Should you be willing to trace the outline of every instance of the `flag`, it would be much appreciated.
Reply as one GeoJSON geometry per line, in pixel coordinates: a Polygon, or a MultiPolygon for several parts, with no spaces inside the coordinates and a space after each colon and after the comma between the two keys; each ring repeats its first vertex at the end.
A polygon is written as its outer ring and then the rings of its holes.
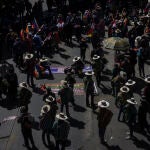
{"type": "Polygon", "coordinates": [[[29,32],[29,28],[27,24],[25,32],[28,34],[29,32]]]}
{"type": "Polygon", "coordinates": [[[37,31],[39,30],[39,26],[36,19],[34,18],[33,22],[32,23],[32,28],[37,31]]]}
{"type": "Polygon", "coordinates": [[[21,40],[24,40],[24,30],[22,29],[21,28],[20,35],[21,40]]]}

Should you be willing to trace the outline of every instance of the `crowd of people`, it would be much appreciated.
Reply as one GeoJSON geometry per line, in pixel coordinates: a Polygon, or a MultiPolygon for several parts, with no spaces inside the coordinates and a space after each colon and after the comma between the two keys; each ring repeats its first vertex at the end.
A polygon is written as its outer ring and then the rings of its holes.
{"type": "Polygon", "coordinates": [[[140,16],[130,16],[126,8],[114,11],[107,8],[103,8],[100,2],[95,3],[93,7],[85,10],[70,11],[68,7],[67,12],[62,12],[62,8],[67,8],[65,1],[62,2],[56,1],[56,6],[57,10],[53,9],[52,4],[47,0],[48,9],[51,16],[43,19],[42,10],[42,1],[40,0],[33,7],[28,0],[26,0],[24,11],[19,13],[23,16],[26,9],[26,18],[21,18],[25,21],[20,22],[19,31],[16,27],[14,23],[10,23],[7,28],[3,26],[2,32],[0,36],[4,38],[0,40],[5,41],[3,46],[13,59],[20,71],[26,73],[27,77],[25,82],[18,83],[18,79],[13,66],[9,64],[6,74],[0,73],[0,101],[7,100],[7,106],[15,102],[20,109],[21,114],[17,122],[21,124],[21,129],[24,140],[24,146],[29,147],[29,140],[34,148],[37,146],[35,146],[32,134],[32,127],[34,120],[30,113],[28,111],[28,106],[32,97],[32,93],[30,87],[34,89],[36,86],[34,82],[34,77],[37,78],[49,77],[55,79],[51,69],[50,57],[59,51],[59,45],[63,42],[69,47],[73,48],[75,40],[78,44],[80,49],[80,56],[75,56],[71,65],[66,67],[64,71],[65,78],[60,81],[61,86],[57,96],[52,90],[51,87],[44,87],[45,93],[43,97],[44,105],[39,116],[39,127],[42,131],[42,139],[45,146],[52,146],[50,135],[53,135],[55,139],[55,149],[59,149],[60,144],[62,150],[64,150],[68,141],[68,136],[70,129],[70,125],[67,121],[71,116],[69,109],[69,103],[71,102],[72,106],[76,107],[74,95],[74,85],[76,82],[76,77],[83,79],[86,102],[85,100],[86,107],[91,107],[94,113],[98,106],[98,115],[97,115],[100,139],[102,144],[107,144],[104,137],[106,129],[112,118],[114,113],[109,109],[110,103],[106,100],[100,100],[97,105],[94,101],[96,86],[100,88],[102,80],[101,76],[103,73],[106,64],[110,60],[106,60],[103,48],[103,39],[105,38],[106,28],[108,29],[108,37],[118,37],[123,38],[125,37],[129,39],[130,47],[127,51],[123,52],[119,51],[115,54],[114,59],[115,63],[112,72],[111,87],[112,85],[112,94],[115,100],[116,110],[118,107],[118,121],[122,121],[127,123],[129,127],[129,132],[126,138],[130,139],[134,138],[134,127],[138,121],[140,129],[145,134],[150,134],[150,130],[147,118],[150,106],[150,76],[145,73],[144,64],[149,57],[150,51],[148,51],[149,46],[150,20],[150,11],[141,13],[141,11],[135,10],[140,16]],[[136,107],[137,101],[134,95],[137,85],[136,76],[140,78],[145,82],[145,86],[140,94],[141,98],[139,108],[136,107]],[[88,43],[91,43],[93,48],[90,55],[90,65],[92,66],[92,70],[83,72],[83,70],[86,65],[86,51],[88,47],[88,43]],[[136,63],[138,65],[139,71],[139,76],[135,70],[136,63]],[[40,10],[40,15],[37,17],[37,10],[40,10]],[[64,113],[64,106],[66,109],[66,113],[64,113]],[[96,82],[95,84],[94,76],[95,76],[96,82]],[[2,97],[6,94],[6,98],[2,97]],[[36,6],[38,6],[36,11],[35,10],[36,6]]]}

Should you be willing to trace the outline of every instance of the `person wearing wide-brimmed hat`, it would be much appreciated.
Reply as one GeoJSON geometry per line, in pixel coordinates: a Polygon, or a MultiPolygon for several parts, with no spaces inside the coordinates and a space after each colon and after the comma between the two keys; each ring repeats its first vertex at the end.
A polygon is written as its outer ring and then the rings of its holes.
{"type": "Polygon", "coordinates": [[[70,124],[66,121],[68,118],[64,113],[60,113],[56,115],[56,118],[59,120],[55,121],[55,122],[52,129],[53,129],[53,133],[56,143],[56,149],[59,149],[59,145],[61,145],[61,150],[65,150],[65,147],[69,133],[70,129],[70,124]]]}
{"type": "Polygon", "coordinates": [[[83,61],[85,60],[86,50],[88,46],[86,42],[86,39],[85,38],[81,38],[80,47],[80,56],[83,61]]]}
{"type": "Polygon", "coordinates": [[[130,90],[129,93],[130,97],[133,97],[134,87],[134,85],[137,83],[133,80],[129,79],[125,84],[130,90]]]}
{"type": "Polygon", "coordinates": [[[25,62],[26,66],[27,78],[27,84],[30,86],[34,86],[33,74],[35,69],[35,64],[34,55],[32,54],[27,53],[24,57],[24,58],[26,61],[25,62]]]}
{"type": "Polygon", "coordinates": [[[19,85],[20,88],[18,96],[19,98],[19,105],[20,105],[23,106],[21,105],[28,107],[28,105],[30,102],[32,96],[32,92],[30,91],[28,86],[26,82],[21,82],[19,85]]]}
{"type": "Polygon", "coordinates": [[[139,122],[141,132],[145,132],[145,128],[150,134],[150,130],[147,119],[148,108],[149,110],[148,105],[148,104],[146,100],[146,97],[143,95],[142,95],[140,100],[141,102],[141,103],[138,110],[138,124],[139,122]]]}
{"type": "Polygon", "coordinates": [[[98,105],[99,109],[97,118],[98,120],[99,134],[101,141],[102,144],[105,144],[106,142],[104,138],[105,133],[106,129],[106,128],[110,122],[112,118],[113,114],[108,108],[110,104],[109,103],[109,102],[105,100],[102,100],[98,102],[98,105]]]}
{"type": "MultiPolygon", "coordinates": [[[[32,134],[32,125],[31,116],[29,112],[28,114],[28,108],[25,106],[24,106],[20,108],[20,112],[21,114],[18,118],[17,122],[21,124],[21,130],[24,140],[24,146],[28,148],[30,148],[29,144],[29,140],[31,143],[33,148],[36,148],[34,142],[32,134]]],[[[33,120],[33,117],[32,118],[33,120]]]]}
{"type": "Polygon", "coordinates": [[[63,112],[64,105],[66,108],[66,114],[69,118],[70,117],[69,108],[69,102],[71,102],[73,97],[73,92],[72,88],[69,87],[67,83],[67,81],[63,80],[61,80],[61,83],[62,87],[58,92],[59,97],[60,95],[61,102],[61,106],[60,111],[63,112]]]}
{"type": "Polygon", "coordinates": [[[81,77],[82,73],[82,69],[84,68],[84,64],[81,59],[80,57],[76,56],[73,58],[73,64],[70,66],[73,68],[75,72],[75,74],[76,74],[81,77]]]}
{"type": "Polygon", "coordinates": [[[144,80],[146,84],[144,88],[143,94],[146,98],[147,103],[148,102],[150,108],[150,76],[149,76],[144,79],[144,80]]]}
{"type": "Polygon", "coordinates": [[[51,114],[51,106],[49,105],[45,105],[43,106],[42,106],[40,115],[39,119],[40,117],[40,129],[42,129],[42,140],[44,145],[47,146],[45,138],[45,136],[47,137],[48,145],[49,145],[51,144],[50,139],[50,135],[52,131],[52,127],[54,122],[53,118],[51,114]]]}
{"type": "Polygon", "coordinates": [[[127,121],[129,128],[130,131],[128,137],[127,135],[126,139],[130,139],[133,138],[133,130],[136,123],[137,110],[135,106],[136,104],[137,106],[137,102],[134,98],[133,96],[132,98],[128,99],[127,102],[128,104],[126,108],[127,121]]]}
{"type": "Polygon", "coordinates": [[[104,67],[104,65],[102,61],[101,57],[95,54],[92,59],[92,66],[94,73],[94,74],[96,78],[98,88],[99,87],[100,87],[101,78],[101,74],[104,67]]]}
{"type": "Polygon", "coordinates": [[[118,94],[117,98],[116,105],[119,106],[119,112],[118,117],[118,121],[120,121],[121,114],[123,113],[123,121],[124,119],[124,110],[127,103],[126,101],[128,101],[126,100],[130,98],[129,91],[130,91],[128,87],[127,86],[123,86],[120,88],[120,92],[118,94]]]}
{"type": "Polygon", "coordinates": [[[83,79],[84,84],[84,88],[86,95],[86,106],[89,107],[90,106],[89,101],[89,97],[91,97],[91,106],[93,110],[94,108],[94,88],[95,90],[94,82],[92,78],[92,75],[94,75],[94,72],[92,71],[89,71],[85,72],[85,77],[83,79]]]}

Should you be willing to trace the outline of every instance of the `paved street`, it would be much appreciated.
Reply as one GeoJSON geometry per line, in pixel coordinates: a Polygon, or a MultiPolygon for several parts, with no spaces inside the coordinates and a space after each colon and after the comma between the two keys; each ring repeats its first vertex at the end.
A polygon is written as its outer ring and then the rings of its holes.
{"type": "MultiPolygon", "coordinates": [[[[111,74],[110,73],[113,67],[114,61],[114,50],[105,50],[105,56],[108,61],[106,66],[102,75],[102,83],[101,88],[98,88],[99,95],[95,97],[94,101],[96,105],[98,101],[104,99],[110,102],[110,108],[113,113],[113,118],[107,129],[105,137],[107,141],[109,146],[105,146],[101,144],[99,139],[98,132],[97,116],[96,113],[98,109],[95,110],[95,113],[89,108],[86,107],[85,99],[85,95],[75,95],[75,102],[77,106],[74,110],[71,104],[69,105],[70,109],[71,119],[69,120],[71,127],[69,135],[69,139],[71,140],[71,146],[67,147],[66,150],[150,150],[150,136],[143,135],[136,130],[134,134],[136,138],[133,140],[125,140],[126,134],[128,130],[128,126],[124,123],[118,122],[117,118],[119,109],[114,105],[114,98],[111,94],[111,83],[110,85],[111,74]]],[[[21,133],[20,126],[17,121],[13,120],[5,123],[0,126],[0,150],[26,150],[26,148],[22,146],[23,142],[23,138],[21,133]]],[[[79,56],[79,52],[78,44],[74,41],[75,46],[72,48],[68,47],[62,43],[60,44],[61,50],[57,53],[51,58],[52,66],[67,66],[72,64],[72,60],[74,56],[79,56]]],[[[43,95],[38,93],[39,92],[32,89],[33,94],[31,102],[29,106],[29,110],[35,118],[35,121],[39,121],[38,116],[39,118],[41,108],[44,104],[42,100],[43,95]]],[[[139,77],[137,66],[136,67],[136,75],[137,87],[135,91],[134,96],[138,102],[137,109],[140,103],[140,91],[144,86],[144,80],[139,77]]],[[[20,114],[18,108],[10,110],[1,106],[0,107],[0,121],[9,116],[16,116],[20,114]]],[[[33,130],[33,135],[36,147],[40,150],[47,150],[42,141],[42,132],[38,130],[33,130]]],[[[40,87],[41,84],[46,83],[58,83],[66,76],[63,74],[54,74],[54,80],[50,80],[46,79],[35,80],[36,87],[40,87]]],[[[8,60],[8,62],[14,65],[16,74],[17,72],[19,82],[26,81],[26,74],[21,73],[11,59],[8,60]]],[[[90,43],[86,55],[86,60],[90,62],[89,58],[92,47],[90,43]]],[[[145,71],[146,75],[150,74],[150,66],[146,64],[145,71]]],[[[77,83],[83,83],[82,79],[76,78],[77,83]]],[[[46,11],[47,7],[44,2],[43,7],[46,11]]],[[[54,139],[51,135],[51,141],[55,142],[54,139]]],[[[149,124],[150,122],[150,116],[148,116],[149,124]]],[[[32,4],[36,0],[32,0],[32,4]]],[[[60,111],[60,107],[58,111],[60,111]]]]}
{"type": "MultiPolygon", "coordinates": [[[[140,150],[144,149],[148,150],[150,147],[149,137],[145,137],[145,136],[138,133],[135,133],[136,138],[135,141],[129,140],[125,140],[126,135],[126,131],[128,131],[128,128],[126,124],[117,121],[118,110],[114,104],[114,97],[110,96],[111,92],[110,80],[111,76],[105,73],[102,78],[102,82],[103,86],[99,89],[99,95],[95,97],[95,103],[102,99],[107,99],[110,103],[110,109],[114,112],[113,118],[107,130],[106,137],[110,146],[111,147],[106,147],[100,144],[98,135],[98,131],[96,115],[90,108],[86,108],[85,101],[85,96],[79,95],[81,96],[75,96],[75,101],[78,107],[74,110],[70,103],[70,110],[72,119],[70,120],[71,128],[69,138],[71,141],[71,146],[65,149],[72,150],[99,150],[112,149],[117,150],[119,149],[124,150],[128,149],[129,150],[140,150]]],[[[22,146],[23,140],[20,130],[20,125],[16,122],[7,122],[1,126],[0,132],[4,132],[3,139],[0,138],[0,150],[22,150],[26,149],[22,146]],[[10,136],[6,138],[5,136],[10,136]]],[[[58,53],[54,55],[54,57],[50,60],[53,62],[52,67],[60,64],[66,66],[71,64],[73,56],[79,55],[79,47],[70,48],[66,46],[62,42],[61,46],[62,50],[58,53]]],[[[33,92],[33,95],[31,103],[29,106],[29,112],[31,112],[38,122],[38,117],[40,113],[41,106],[43,105],[42,99],[42,95],[37,93],[33,92]]],[[[46,150],[47,148],[43,145],[41,137],[41,131],[33,130],[33,134],[36,145],[39,150],[46,150]]],[[[64,74],[54,74],[55,80],[50,80],[44,79],[35,81],[37,87],[38,85],[45,83],[59,83],[61,79],[64,79],[64,74]]],[[[105,50],[105,55],[109,62],[106,67],[107,72],[111,70],[113,66],[113,61],[114,51],[109,50],[105,50]]],[[[9,116],[11,111],[11,115],[17,115],[18,111],[19,110],[6,110],[6,108],[1,108],[2,116],[5,117],[9,116]]],[[[19,71],[16,67],[16,71],[20,82],[22,81],[26,81],[26,75],[19,72],[19,71]]],[[[89,60],[89,56],[91,48],[92,48],[90,44],[86,55],[86,60],[89,60]]],[[[146,65],[146,75],[150,71],[150,67],[146,65]]],[[[138,87],[137,91],[144,87],[144,83],[138,87]]],[[[139,97],[138,93],[134,94],[139,103],[139,97]]],[[[79,84],[83,80],[76,78],[76,79],[79,84]]],[[[137,78],[137,81],[143,82],[141,78],[137,78]]],[[[11,59],[7,62],[13,63],[11,59]]],[[[50,140],[54,141],[53,136],[50,140]]],[[[137,75],[138,77],[138,72],[137,75]]]]}

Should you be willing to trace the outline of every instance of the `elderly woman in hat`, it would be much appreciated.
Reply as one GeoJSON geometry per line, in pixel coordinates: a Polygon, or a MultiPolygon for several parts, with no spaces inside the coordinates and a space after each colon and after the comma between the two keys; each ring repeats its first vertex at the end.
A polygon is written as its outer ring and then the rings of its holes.
{"type": "Polygon", "coordinates": [[[59,145],[61,144],[61,150],[65,150],[65,147],[69,133],[70,129],[70,126],[68,122],[66,121],[68,118],[64,113],[60,113],[56,115],[56,118],[59,120],[55,122],[52,129],[53,129],[53,134],[55,139],[56,145],[56,149],[59,149],[59,145]]]}
{"type": "Polygon", "coordinates": [[[128,103],[126,110],[127,108],[126,112],[127,110],[127,121],[129,128],[130,132],[128,133],[127,131],[128,137],[127,135],[126,139],[130,139],[133,138],[133,130],[136,122],[137,110],[135,106],[136,104],[137,106],[137,102],[132,96],[132,98],[127,100],[127,104],[128,103]]]}
{"type": "Polygon", "coordinates": [[[130,97],[133,97],[134,87],[134,86],[136,83],[136,82],[130,79],[124,84],[130,89],[129,93],[130,97]]]}
{"type": "Polygon", "coordinates": [[[104,138],[105,134],[106,128],[110,122],[112,118],[113,114],[108,108],[110,104],[106,100],[102,100],[98,102],[99,112],[98,111],[97,121],[98,119],[99,134],[101,141],[102,144],[106,144],[106,142],[104,138]]]}

